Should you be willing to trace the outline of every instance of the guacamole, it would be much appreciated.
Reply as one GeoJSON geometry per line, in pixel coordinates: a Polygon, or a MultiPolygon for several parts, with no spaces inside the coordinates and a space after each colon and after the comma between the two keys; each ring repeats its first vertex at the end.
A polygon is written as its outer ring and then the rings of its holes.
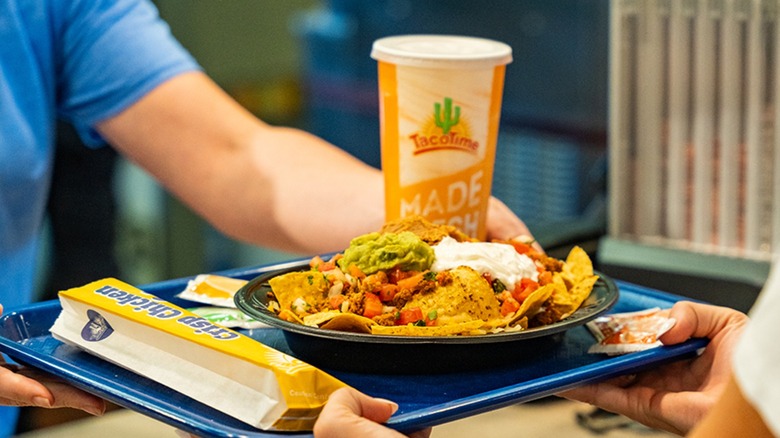
{"type": "Polygon", "coordinates": [[[383,270],[387,270],[397,266],[403,270],[423,271],[429,268],[434,260],[434,252],[432,248],[415,234],[408,231],[397,233],[386,233],[382,234],[375,232],[356,237],[350,242],[350,247],[345,250],[342,258],[337,261],[339,265],[345,272],[351,264],[355,264],[366,274],[371,274],[383,270]]]}

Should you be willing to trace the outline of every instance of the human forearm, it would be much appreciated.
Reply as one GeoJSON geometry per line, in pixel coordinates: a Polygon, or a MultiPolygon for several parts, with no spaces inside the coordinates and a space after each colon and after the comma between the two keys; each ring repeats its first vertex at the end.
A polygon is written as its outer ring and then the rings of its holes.
{"type": "MultiPolygon", "coordinates": [[[[384,220],[383,178],[381,172],[317,137],[296,129],[269,126],[245,110],[201,73],[189,73],[178,76],[159,86],[120,114],[99,124],[98,129],[119,151],[148,171],[170,191],[221,231],[237,239],[278,249],[304,253],[319,253],[340,250],[347,246],[352,237],[379,229],[384,220]]],[[[487,223],[489,237],[497,239],[527,238],[530,233],[524,223],[500,201],[492,198],[487,223]]]]}
{"type": "Polygon", "coordinates": [[[223,232],[241,240],[285,250],[304,252],[322,252],[343,248],[352,236],[378,228],[383,218],[382,180],[379,172],[320,139],[298,130],[268,126],[244,110],[201,73],[180,76],[160,86],[121,114],[100,124],[99,129],[114,146],[157,178],[164,186],[223,232]]]}
{"type": "Polygon", "coordinates": [[[744,397],[735,380],[732,376],[720,398],[704,418],[692,431],[688,436],[692,438],[719,437],[749,437],[758,438],[774,436],[767,427],[762,418],[755,409],[744,397]]]}
{"type": "Polygon", "coordinates": [[[350,239],[360,234],[378,230],[384,220],[384,203],[383,182],[381,172],[364,164],[341,150],[325,143],[317,137],[294,129],[276,128],[263,132],[263,138],[256,141],[268,145],[280,145],[264,152],[271,155],[271,160],[263,158],[261,166],[267,167],[263,173],[269,175],[272,182],[269,186],[271,203],[267,214],[273,214],[283,233],[291,237],[299,246],[324,251],[340,250],[349,245],[350,239]],[[288,165],[278,165],[274,163],[291,163],[288,165]]]}

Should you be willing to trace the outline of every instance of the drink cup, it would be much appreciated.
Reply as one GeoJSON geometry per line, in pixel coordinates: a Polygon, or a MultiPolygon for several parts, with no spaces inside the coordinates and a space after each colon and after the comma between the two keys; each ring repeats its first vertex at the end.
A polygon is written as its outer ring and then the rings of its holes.
{"type": "Polygon", "coordinates": [[[472,237],[484,240],[486,236],[486,216],[492,183],[506,65],[511,61],[511,48],[503,43],[481,38],[441,35],[404,35],[379,39],[374,42],[371,56],[378,61],[382,169],[385,177],[386,220],[393,220],[417,214],[435,223],[454,225],[472,237]]]}

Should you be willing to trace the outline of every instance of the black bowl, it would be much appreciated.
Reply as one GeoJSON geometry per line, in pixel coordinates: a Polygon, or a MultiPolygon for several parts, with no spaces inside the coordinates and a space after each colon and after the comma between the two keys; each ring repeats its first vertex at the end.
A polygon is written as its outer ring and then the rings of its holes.
{"type": "Polygon", "coordinates": [[[469,336],[408,336],[361,334],[315,328],[285,321],[267,308],[272,292],[268,282],[273,277],[297,270],[309,269],[308,263],[263,274],[251,280],[235,294],[234,300],[237,307],[255,319],[282,330],[291,352],[299,359],[320,368],[351,372],[380,374],[422,374],[454,372],[503,366],[556,347],[569,329],[583,325],[611,308],[618,299],[618,289],[611,279],[599,273],[599,278],[589,296],[575,313],[565,319],[555,323],[522,331],[469,336]]]}

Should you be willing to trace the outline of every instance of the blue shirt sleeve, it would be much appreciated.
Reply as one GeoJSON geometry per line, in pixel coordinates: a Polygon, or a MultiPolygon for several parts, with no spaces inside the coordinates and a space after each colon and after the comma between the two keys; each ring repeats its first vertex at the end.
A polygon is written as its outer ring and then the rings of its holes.
{"type": "Polygon", "coordinates": [[[63,0],[52,2],[60,11],[52,14],[54,31],[57,35],[55,68],[57,72],[56,96],[58,114],[75,125],[85,142],[93,146],[102,142],[93,128],[96,123],[119,113],[165,81],[181,73],[201,69],[196,62],[171,34],[169,27],[159,16],[157,9],[147,0],[63,0]]]}

